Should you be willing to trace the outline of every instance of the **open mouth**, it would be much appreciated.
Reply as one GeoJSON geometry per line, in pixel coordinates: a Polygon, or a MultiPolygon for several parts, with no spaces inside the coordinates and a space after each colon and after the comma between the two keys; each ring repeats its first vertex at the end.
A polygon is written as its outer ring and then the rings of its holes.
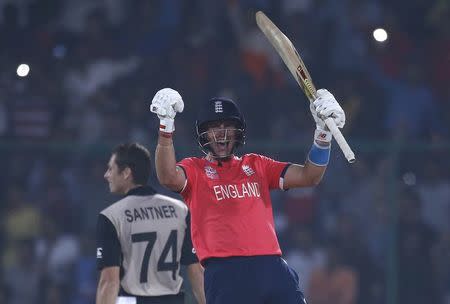
{"type": "Polygon", "coordinates": [[[217,143],[217,146],[218,150],[222,152],[222,151],[226,151],[227,149],[228,144],[226,143],[217,143]]]}
{"type": "Polygon", "coordinates": [[[230,142],[228,141],[222,141],[220,142],[216,142],[216,150],[217,154],[223,155],[228,153],[229,147],[230,142]]]}

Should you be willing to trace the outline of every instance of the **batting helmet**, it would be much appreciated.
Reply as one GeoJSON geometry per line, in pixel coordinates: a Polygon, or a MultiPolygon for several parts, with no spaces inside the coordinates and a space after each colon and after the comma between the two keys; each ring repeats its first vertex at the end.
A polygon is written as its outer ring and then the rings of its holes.
{"type": "Polygon", "coordinates": [[[244,117],[235,102],[228,98],[216,97],[209,100],[200,110],[195,124],[198,143],[204,152],[209,152],[208,141],[205,135],[203,136],[207,130],[209,123],[220,121],[232,121],[236,123],[236,128],[240,130],[235,141],[234,149],[244,144],[245,144],[245,135],[246,125],[244,117]]]}

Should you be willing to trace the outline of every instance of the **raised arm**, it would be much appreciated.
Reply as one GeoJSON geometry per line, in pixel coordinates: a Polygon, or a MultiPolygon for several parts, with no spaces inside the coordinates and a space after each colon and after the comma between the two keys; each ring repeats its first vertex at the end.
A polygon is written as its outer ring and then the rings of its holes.
{"type": "Polygon", "coordinates": [[[310,151],[305,165],[294,164],[289,167],[285,174],[283,185],[285,189],[300,187],[304,187],[315,186],[319,184],[324,174],[329,161],[332,135],[325,124],[324,119],[331,117],[339,128],[343,127],[345,123],[345,113],[333,95],[325,89],[321,89],[317,91],[317,98],[310,106],[311,113],[316,123],[316,129],[314,135],[314,141],[310,151]]]}
{"type": "Polygon", "coordinates": [[[184,108],[184,104],[182,98],[178,92],[169,88],[164,88],[157,92],[154,97],[150,108],[151,112],[157,114],[160,120],[160,126],[158,144],[155,153],[155,165],[158,179],[161,184],[171,190],[176,191],[180,191],[184,186],[186,182],[186,177],[183,171],[176,166],[176,160],[172,137],[175,129],[174,124],[174,119],[177,112],[182,112],[184,108]]]}

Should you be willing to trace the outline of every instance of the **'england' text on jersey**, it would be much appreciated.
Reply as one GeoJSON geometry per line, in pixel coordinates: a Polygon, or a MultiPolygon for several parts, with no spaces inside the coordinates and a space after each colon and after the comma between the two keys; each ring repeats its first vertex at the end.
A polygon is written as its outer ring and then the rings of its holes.
{"type": "Polygon", "coordinates": [[[220,185],[212,186],[217,200],[219,201],[225,199],[234,198],[260,197],[259,183],[255,182],[246,182],[248,183],[236,184],[220,185]]]}
{"type": "Polygon", "coordinates": [[[131,222],[141,220],[155,220],[166,218],[178,217],[178,216],[174,207],[170,205],[164,205],[160,206],[143,207],[139,208],[127,209],[124,212],[128,222],[131,222]]]}

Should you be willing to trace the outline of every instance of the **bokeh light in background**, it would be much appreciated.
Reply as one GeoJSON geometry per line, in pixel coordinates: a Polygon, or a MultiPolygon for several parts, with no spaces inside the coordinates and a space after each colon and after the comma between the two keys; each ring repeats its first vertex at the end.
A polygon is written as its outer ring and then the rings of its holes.
{"type": "Polygon", "coordinates": [[[28,64],[22,63],[17,68],[16,72],[19,77],[24,77],[28,76],[29,72],[30,72],[30,68],[28,64]]]}
{"type": "Polygon", "coordinates": [[[373,36],[376,41],[380,42],[384,42],[388,39],[388,35],[385,29],[379,28],[378,28],[373,31],[373,36]]]}

